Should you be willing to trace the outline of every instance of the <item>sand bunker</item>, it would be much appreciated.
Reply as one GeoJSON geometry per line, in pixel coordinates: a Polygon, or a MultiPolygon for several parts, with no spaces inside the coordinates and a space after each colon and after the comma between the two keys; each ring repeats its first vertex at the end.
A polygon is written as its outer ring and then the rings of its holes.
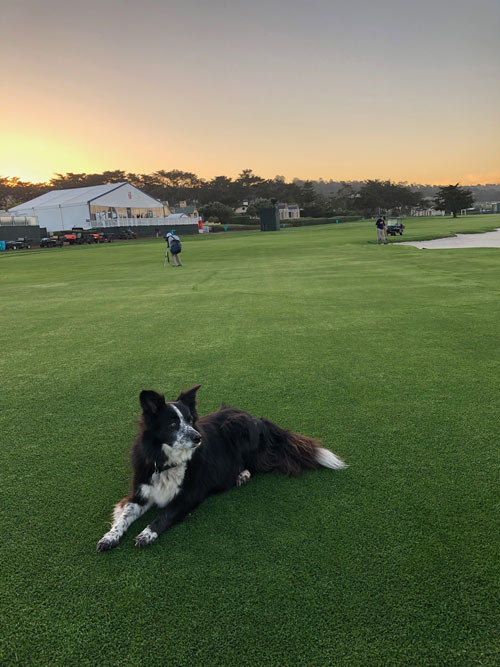
{"type": "Polygon", "coordinates": [[[437,249],[460,248],[493,247],[500,247],[500,227],[494,231],[485,233],[471,234],[458,234],[452,237],[438,239],[425,241],[407,242],[403,242],[397,245],[406,245],[413,246],[420,249],[437,249]]]}

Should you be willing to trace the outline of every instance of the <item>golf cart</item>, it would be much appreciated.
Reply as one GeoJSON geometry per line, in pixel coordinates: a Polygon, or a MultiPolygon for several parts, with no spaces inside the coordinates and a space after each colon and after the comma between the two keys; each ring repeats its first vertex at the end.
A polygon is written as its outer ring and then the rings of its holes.
{"type": "Polygon", "coordinates": [[[403,235],[403,231],[405,227],[399,219],[400,218],[388,218],[387,223],[387,234],[393,236],[398,235],[403,235]]]}
{"type": "Polygon", "coordinates": [[[63,247],[63,242],[60,238],[56,236],[51,236],[53,237],[44,237],[40,239],[40,248],[63,247]]]}
{"type": "Polygon", "coordinates": [[[121,229],[118,233],[118,238],[121,239],[136,239],[137,237],[136,233],[130,229],[121,229]]]}
{"type": "Polygon", "coordinates": [[[14,241],[6,241],[5,246],[7,250],[30,249],[32,245],[32,240],[24,237],[21,237],[14,241]]]}

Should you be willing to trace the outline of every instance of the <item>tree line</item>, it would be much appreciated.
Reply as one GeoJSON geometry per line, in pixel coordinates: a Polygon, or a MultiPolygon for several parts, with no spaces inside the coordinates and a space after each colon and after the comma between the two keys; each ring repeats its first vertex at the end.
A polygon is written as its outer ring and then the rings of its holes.
{"type": "Polygon", "coordinates": [[[288,183],[283,176],[265,179],[257,175],[250,169],[245,169],[234,179],[221,175],[208,180],[199,177],[194,173],[174,169],[169,171],[160,170],[150,174],[136,174],[118,170],[92,174],[76,173],[56,174],[50,181],[43,183],[27,182],[15,177],[0,177],[0,208],[5,209],[35,198],[50,190],[74,188],[127,181],[157,199],[175,207],[181,200],[197,205],[199,209],[212,210],[216,204],[221,211],[237,208],[244,202],[248,202],[247,215],[253,216],[258,215],[259,209],[273,201],[292,203],[299,205],[303,217],[329,218],[338,215],[408,214],[412,208],[443,208],[453,214],[472,205],[473,193],[459,185],[442,187],[413,185],[389,180],[343,181],[302,181],[295,179],[288,183]],[[433,198],[423,196],[426,188],[432,188],[433,198]]]}

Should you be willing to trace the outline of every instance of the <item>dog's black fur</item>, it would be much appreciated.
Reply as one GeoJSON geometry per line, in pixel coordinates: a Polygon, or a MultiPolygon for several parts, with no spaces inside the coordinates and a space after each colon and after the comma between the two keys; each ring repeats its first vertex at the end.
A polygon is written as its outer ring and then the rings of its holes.
{"type": "Polygon", "coordinates": [[[315,469],[321,465],[339,469],[345,467],[344,463],[332,453],[321,447],[318,441],[281,428],[268,420],[254,417],[239,408],[223,407],[214,413],[198,419],[196,401],[197,385],[179,395],[175,402],[166,403],[163,396],[153,391],[143,391],[140,395],[142,410],[138,433],[131,452],[132,474],[130,493],[115,507],[113,527],[99,542],[97,548],[102,551],[116,546],[129,525],[155,503],[161,508],[157,517],[136,539],[136,546],[146,546],[156,540],[159,534],[181,520],[209,495],[227,490],[248,481],[254,473],[276,471],[295,476],[305,469],[315,469]]]}

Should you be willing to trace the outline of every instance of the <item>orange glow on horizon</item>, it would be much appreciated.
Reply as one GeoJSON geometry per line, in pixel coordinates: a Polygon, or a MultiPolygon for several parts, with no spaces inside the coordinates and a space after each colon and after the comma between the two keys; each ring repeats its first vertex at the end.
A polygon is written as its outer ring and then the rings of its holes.
{"type": "Polygon", "coordinates": [[[116,170],[144,174],[175,169],[191,172],[206,180],[221,174],[235,179],[245,167],[264,178],[352,181],[375,179],[421,184],[455,184],[500,183],[500,144],[498,68],[498,2],[479,13],[473,4],[442,0],[438,12],[418,11],[404,3],[343,2],[289,3],[284,0],[251,3],[164,2],[126,3],[126,11],[117,11],[117,3],[88,0],[84,3],[27,0],[5,4],[8,29],[2,37],[4,103],[0,107],[0,175],[47,183],[56,173],[99,173],[116,170]]]}
{"type": "Polygon", "coordinates": [[[77,173],[101,173],[105,171],[123,170],[127,173],[144,173],[149,174],[161,169],[168,171],[175,169],[191,172],[206,180],[222,174],[235,179],[243,169],[250,168],[258,175],[264,178],[273,178],[278,174],[283,175],[288,183],[295,178],[303,180],[363,181],[370,179],[400,181],[417,184],[444,185],[458,183],[465,185],[500,183],[500,169],[480,172],[464,173],[456,169],[436,173],[419,164],[418,170],[413,162],[407,172],[401,164],[397,169],[383,162],[377,167],[367,168],[361,164],[356,168],[355,161],[351,158],[345,168],[336,166],[334,171],[329,163],[312,167],[308,165],[301,168],[299,164],[294,165],[293,171],[287,171],[286,165],[272,165],[261,159],[259,167],[243,157],[240,166],[232,169],[205,163],[200,164],[200,160],[195,158],[191,164],[184,158],[177,160],[171,158],[164,164],[158,162],[148,165],[146,158],[140,168],[131,164],[129,159],[116,159],[112,161],[96,159],[84,145],[74,149],[63,142],[56,144],[47,139],[42,139],[26,134],[21,142],[18,138],[0,138],[2,145],[2,152],[0,156],[0,177],[17,177],[23,181],[35,183],[49,182],[56,174],[77,173]]]}
{"type": "MultiPolygon", "coordinates": [[[[487,142],[459,145],[453,133],[441,136],[439,127],[421,125],[416,131],[403,120],[396,122],[381,117],[376,127],[362,126],[358,130],[348,127],[341,131],[325,131],[323,127],[299,126],[296,112],[280,125],[277,111],[274,118],[254,118],[252,127],[246,128],[247,140],[242,144],[242,122],[214,113],[200,117],[173,116],[149,125],[146,117],[103,118],[98,111],[67,102],[63,106],[46,107],[44,116],[34,118],[21,111],[16,115],[10,110],[10,118],[0,126],[9,127],[9,133],[0,134],[0,175],[33,182],[48,182],[57,173],[97,173],[116,170],[147,175],[161,169],[189,171],[206,180],[221,174],[235,179],[245,167],[264,178],[273,178],[279,173],[289,182],[295,178],[306,180],[362,181],[369,179],[388,180],[419,184],[451,184],[474,185],[480,183],[500,183],[500,168],[493,144],[487,142]]],[[[368,122],[369,112],[360,108],[358,122],[368,122]]]]}

